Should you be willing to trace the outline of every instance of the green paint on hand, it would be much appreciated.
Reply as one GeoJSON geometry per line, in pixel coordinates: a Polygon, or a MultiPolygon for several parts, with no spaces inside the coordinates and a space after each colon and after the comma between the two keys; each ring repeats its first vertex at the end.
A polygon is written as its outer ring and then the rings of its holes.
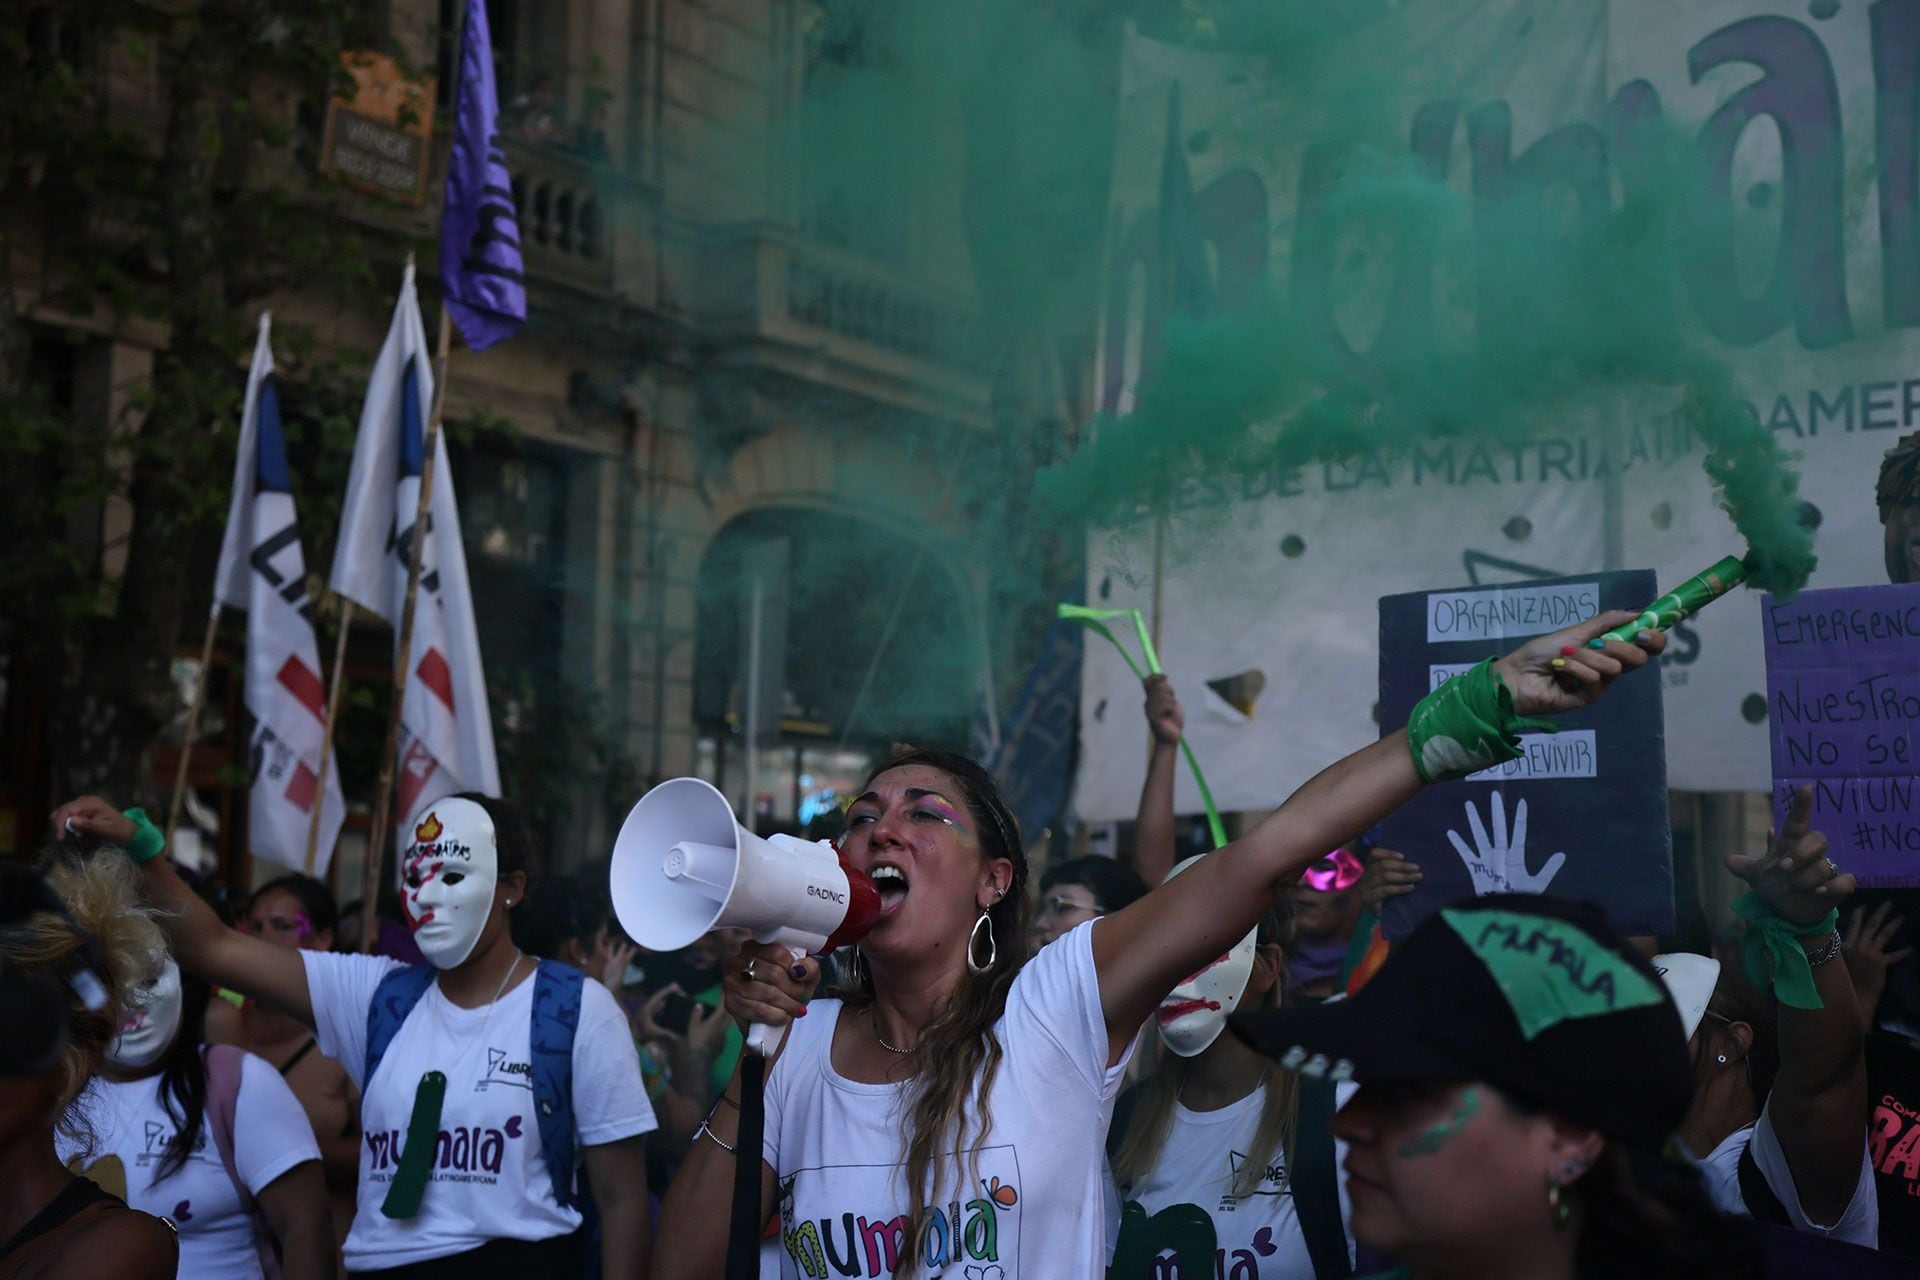
{"type": "Polygon", "coordinates": [[[1467,907],[1442,909],[1440,915],[1485,966],[1512,1008],[1524,1038],[1529,1039],[1560,1023],[1659,1003],[1663,997],[1658,984],[1570,922],[1521,913],[1467,907]]]}
{"type": "Polygon", "coordinates": [[[1414,1157],[1432,1155],[1439,1152],[1464,1130],[1478,1111],[1480,1103],[1480,1091],[1476,1085],[1468,1085],[1462,1091],[1454,1111],[1451,1116],[1404,1143],[1397,1152],[1401,1157],[1414,1157]]]}

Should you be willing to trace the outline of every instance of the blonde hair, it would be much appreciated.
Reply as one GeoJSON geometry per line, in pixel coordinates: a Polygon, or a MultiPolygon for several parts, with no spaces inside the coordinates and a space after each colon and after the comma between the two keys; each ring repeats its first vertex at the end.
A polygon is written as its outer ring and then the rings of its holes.
{"type": "MultiPolygon", "coordinates": [[[[1155,1070],[1138,1086],[1140,1092],[1126,1133],[1111,1163],[1116,1185],[1124,1192],[1150,1174],[1157,1165],[1172,1127],[1174,1106],[1187,1079],[1192,1059],[1162,1052],[1155,1070]]],[[[1298,1108],[1298,1078],[1261,1056],[1259,1085],[1265,1092],[1253,1143],[1236,1175],[1230,1194],[1238,1200],[1255,1194],[1276,1151],[1283,1154],[1290,1179],[1298,1108]]],[[[1291,944],[1293,929],[1291,900],[1285,897],[1262,920],[1256,932],[1256,945],[1285,947],[1291,944]]],[[[1284,1004],[1284,973],[1265,997],[1269,1008],[1284,1004]]]]}
{"type": "Polygon", "coordinates": [[[140,894],[136,869],[117,849],[105,848],[86,855],[58,848],[43,855],[39,867],[71,918],[43,909],[0,933],[0,965],[24,973],[43,973],[68,990],[69,1037],[58,1064],[59,1082],[54,1116],[63,1135],[85,1143],[92,1137],[73,1105],[117,1031],[136,987],[156,976],[168,955],[165,938],[140,894]],[[107,991],[107,1004],[91,1010],[71,986],[75,977],[89,966],[89,943],[96,945],[103,965],[94,972],[107,991]]]}

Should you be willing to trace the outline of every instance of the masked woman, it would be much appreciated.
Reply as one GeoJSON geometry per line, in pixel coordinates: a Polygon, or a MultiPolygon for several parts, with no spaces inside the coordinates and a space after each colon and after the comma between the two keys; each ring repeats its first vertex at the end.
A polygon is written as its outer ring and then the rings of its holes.
{"type": "Polygon", "coordinates": [[[108,1047],[136,986],[150,977],[166,952],[160,931],[140,907],[134,877],[122,862],[100,860],[61,876],[60,893],[19,863],[0,862],[0,1010],[4,1010],[5,1042],[0,1045],[0,1280],[168,1280],[176,1274],[178,1249],[175,1233],[157,1217],[131,1210],[123,1201],[67,1169],[56,1153],[56,1139],[85,1140],[90,1132],[75,1102],[108,1047]]]}
{"type": "MultiPolygon", "coordinates": [[[[1155,1024],[1164,1051],[1150,1076],[1120,1098],[1107,1145],[1120,1209],[1117,1240],[1107,1280],[1148,1280],[1166,1274],[1169,1258],[1182,1276],[1266,1277],[1270,1280],[1339,1280],[1352,1274],[1352,1253],[1343,1222],[1341,1183],[1330,1123],[1335,1107],[1335,1085],[1286,1073],[1224,1030],[1235,1009],[1277,1008],[1282,1004],[1287,948],[1293,926],[1289,904],[1282,902],[1230,951],[1177,986],[1156,1011],[1155,1024]]],[[[1192,858],[1174,869],[1179,875],[1200,861],[1192,858]]]]}
{"type": "Polygon", "coordinates": [[[574,969],[530,960],[511,943],[506,916],[535,874],[534,849],[516,809],[497,799],[462,794],[429,805],[413,818],[400,864],[412,933],[431,965],[406,966],[387,959],[287,949],[223,926],[167,866],[159,833],[134,810],[123,816],[97,797],[73,801],[55,814],[56,829],[96,834],[121,844],[140,865],[147,894],[161,907],[182,968],[251,997],[273,1003],[316,1030],[320,1051],[347,1067],[361,1091],[361,1150],[357,1212],[344,1254],[350,1274],[409,1278],[501,1274],[574,1275],[584,1264],[574,1177],[582,1151],[603,1218],[602,1259],[607,1276],[643,1276],[648,1220],[642,1135],[655,1127],[624,1017],[609,992],[574,969]]]}
{"type": "Polygon", "coordinates": [[[93,1141],[61,1143],[60,1154],[135,1207],[168,1218],[178,1228],[182,1273],[211,1280],[257,1280],[266,1274],[291,1280],[325,1280],[337,1274],[336,1246],[318,1149],[299,1101],[268,1062],[234,1047],[201,1045],[210,992],[204,981],[184,978],[170,958],[156,977],[144,985],[82,1100],[93,1141]]]}
{"type": "Polygon", "coordinates": [[[807,1004],[820,969],[775,947],[747,945],[727,976],[729,1008],[745,1020],[792,1025],[767,1078],[764,1149],[736,1154],[736,1084],[716,1106],[666,1199],[655,1263],[657,1276],[713,1276],[723,1264],[726,1219],[712,1209],[728,1202],[735,1158],[758,1158],[764,1203],[779,1212],[786,1275],[860,1274],[1096,1275],[1105,1267],[1108,1239],[1103,1147],[1112,1105],[1137,1031],[1177,983],[1237,944],[1305,868],[1412,797],[1426,782],[1463,775],[1516,754],[1520,716],[1583,707],[1626,669],[1643,665],[1662,640],[1585,650],[1584,642],[1632,615],[1614,614],[1562,632],[1457,677],[1423,700],[1408,725],[1322,772],[1252,831],[1124,909],[1078,927],[1026,962],[1026,857],[1017,826],[986,772],[963,758],[935,752],[904,752],[877,770],[849,809],[842,854],[881,889],[881,918],[860,948],[859,976],[845,998],[807,1004]]]}

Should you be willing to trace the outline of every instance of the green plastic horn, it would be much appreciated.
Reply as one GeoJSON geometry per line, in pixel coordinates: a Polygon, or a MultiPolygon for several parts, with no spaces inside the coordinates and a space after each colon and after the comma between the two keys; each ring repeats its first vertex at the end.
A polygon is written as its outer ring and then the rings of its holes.
{"type": "Polygon", "coordinates": [[[1667,630],[1700,610],[1742,583],[1748,575],[1748,566],[1741,558],[1729,556],[1654,601],[1633,621],[1608,631],[1588,642],[1588,649],[1602,649],[1607,641],[1631,642],[1640,630],[1667,630]]]}
{"type": "MultiPolygon", "coordinates": [[[[1135,675],[1144,682],[1148,675],[1164,674],[1149,631],[1138,609],[1099,609],[1063,603],[1056,608],[1059,619],[1076,623],[1105,637],[1119,652],[1135,675]],[[1139,641],[1146,665],[1144,670],[1129,651],[1105,624],[1108,619],[1129,618],[1139,641]]],[[[1228,843],[1223,822],[1205,778],[1191,748],[1183,735],[1180,747],[1193,775],[1202,800],[1212,840],[1217,849],[1228,843]]]]}

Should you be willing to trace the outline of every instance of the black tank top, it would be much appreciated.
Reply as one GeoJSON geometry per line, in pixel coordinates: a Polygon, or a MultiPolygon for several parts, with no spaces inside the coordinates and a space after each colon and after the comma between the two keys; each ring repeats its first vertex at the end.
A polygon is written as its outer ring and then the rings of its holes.
{"type": "Polygon", "coordinates": [[[76,1177],[0,1248],[0,1260],[5,1258],[35,1239],[55,1230],[92,1205],[105,1202],[120,1205],[121,1201],[85,1177],[76,1177]]]}

